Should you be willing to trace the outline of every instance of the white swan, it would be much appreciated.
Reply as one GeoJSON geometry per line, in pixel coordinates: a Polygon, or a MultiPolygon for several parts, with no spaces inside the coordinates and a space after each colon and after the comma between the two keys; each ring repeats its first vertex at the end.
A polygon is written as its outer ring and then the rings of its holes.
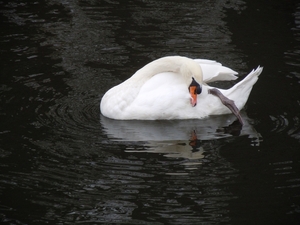
{"type": "Polygon", "coordinates": [[[228,114],[231,110],[239,119],[242,124],[242,120],[239,114],[239,110],[243,108],[247,100],[253,86],[256,82],[263,68],[259,67],[248,74],[243,80],[236,84],[231,88],[226,90],[222,89],[218,89],[207,85],[207,82],[237,79],[236,72],[212,60],[192,59],[186,57],[176,56],[168,56],[153,61],[139,70],[131,77],[122,83],[112,88],[106,92],[101,101],[100,106],[101,113],[106,117],[113,119],[124,120],[156,120],[187,119],[198,119],[213,115],[228,114]]]}

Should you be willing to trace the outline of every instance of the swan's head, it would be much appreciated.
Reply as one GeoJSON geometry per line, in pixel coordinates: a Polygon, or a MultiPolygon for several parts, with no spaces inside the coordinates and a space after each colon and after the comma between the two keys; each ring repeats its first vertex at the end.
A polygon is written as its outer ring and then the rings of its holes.
{"type": "Polygon", "coordinates": [[[192,77],[192,81],[190,85],[189,86],[189,92],[191,96],[191,104],[193,107],[197,105],[197,95],[201,93],[202,89],[200,85],[200,84],[195,81],[194,77],[192,77]]]}
{"type": "Polygon", "coordinates": [[[201,93],[202,90],[201,85],[203,83],[203,79],[202,72],[200,65],[198,64],[194,61],[189,59],[182,64],[180,68],[180,72],[184,77],[186,81],[191,98],[191,104],[193,107],[196,106],[197,102],[197,95],[201,93]]]}

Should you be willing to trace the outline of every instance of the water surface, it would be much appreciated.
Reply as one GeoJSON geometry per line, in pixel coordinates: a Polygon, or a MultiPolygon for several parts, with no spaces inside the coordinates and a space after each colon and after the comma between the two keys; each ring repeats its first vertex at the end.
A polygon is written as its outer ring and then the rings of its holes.
{"type": "Polygon", "coordinates": [[[143,1],[63,1],[55,0],[34,2],[23,0],[19,1],[1,1],[1,68],[0,99],[1,103],[0,158],[0,221],[5,224],[204,224],[298,224],[300,209],[300,140],[299,43],[300,5],[295,1],[273,1],[264,3],[260,1],[184,1],[180,2],[147,0],[143,1]],[[247,123],[242,128],[236,124],[234,116],[229,115],[213,117],[202,120],[172,121],[114,121],[100,116],[99,105],[101,98],[108,89],[126,79],[142,66],[155,59],[167,55],[183,55],[188,57],[213,59],[239,72],[241,79],[257,65],[264,66],[264,70],[253,90],[242,116],[247,123]]]}

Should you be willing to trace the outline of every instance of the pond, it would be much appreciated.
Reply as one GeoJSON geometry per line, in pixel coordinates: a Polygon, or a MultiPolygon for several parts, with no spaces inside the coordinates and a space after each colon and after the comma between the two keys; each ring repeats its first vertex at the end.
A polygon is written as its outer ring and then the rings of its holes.
{"type": "MultiPolygon", "coordinates": [[[[124,1],[118,0],[79,0],[5,1],[0,1],[1,11],[1,84],[0,176],[0,221],[5,224],[299,224],[300,213],[300,5],[298,1],[218,0],[199,1],[141,0],[124,1]],[[198,120],[144,121],[118,121],[105,118],[100,113],[99,104],[102,97],[107,90],[130,77],[138,69],[155,59],[170,55],[179,55],[195,58],[213,59],[239,72],[240,80],[253,69],[260,65],[265,67],[253,89],[242,114],[245,123],[243,127],[238,126],[233,115],[216,116],[198,120]]],[[[225,87],[233,85],[236,81],[226,82],[225,87]]]]}

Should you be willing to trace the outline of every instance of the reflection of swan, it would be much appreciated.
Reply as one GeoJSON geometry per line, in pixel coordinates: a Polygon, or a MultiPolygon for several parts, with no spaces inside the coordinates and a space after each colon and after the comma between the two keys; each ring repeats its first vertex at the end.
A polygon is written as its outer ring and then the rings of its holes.
{"type": "Polygon", "coordinates": [[[260,135],[249,123],[250,120],[242,110],[241,115],[244,121],[244,126],[240,126],[240,123],[235,124],[235,116],[230,114],[228,115],[218,116],[206,118],[202,120],[173,120],[151,121],[143,121],[135,120],[127,121],[113,120],[101,116],[101,123],[107,136],[111,139],[117,141],[138,142],[142,142],[148,146],[155,146],[158,144],[166,146],[171,143],[180,146],[177,148],[185,148],[192,150],[198,144],[193,144],[192,141],[201,140],[201,141],[212,140],[229,137],[236,135],[246,135],[252,140],[252,144],[257,145],[259,144],[260,135]]]}
{"type": "Polygon", "coordinates": [[[245,104],[252,88],[262,70],[261,66],[254,70],[244,79],[231,88],[227,90],[212,88],[205,83],[220,80],[232,80],[236,79],[236,72],[214,61],[206,60],[193,60],[185,57],[175,56],[171,56],[158,59],[148,64],[139,70],[129,79],[109,90],[103,97],[101,101],[100,108],[103,115],[110,118],[124,120],[136,119],[143,120],[172,119],[197,119],[206,117],[210,115],[229,114],[228,108],[239,117],[239,111],[245,104]]]}
{"type": "Polygon", "coordinates": [[[202,158],[204,158],[204,152],[217,147],[220,143],[213,140],[235,136],[246,135],[250,138],[252,145],[259,145],[261,136],[249,123],[250,120],[242,110],[241,115],[244,122],[243,126],[237,121],[235,116],[231,114],[206,118],[201,120],[172,120],[150,121],[130,120],[132,121],[114,120],[101,116],[100,120],[104,131],[110,140],[125,142],[126,148],[125,152],[142,152],[162,154],[167,157],[179,158],[184,159],[180,164],[189,170],[196,169],[202,164],[202,158]]]}

